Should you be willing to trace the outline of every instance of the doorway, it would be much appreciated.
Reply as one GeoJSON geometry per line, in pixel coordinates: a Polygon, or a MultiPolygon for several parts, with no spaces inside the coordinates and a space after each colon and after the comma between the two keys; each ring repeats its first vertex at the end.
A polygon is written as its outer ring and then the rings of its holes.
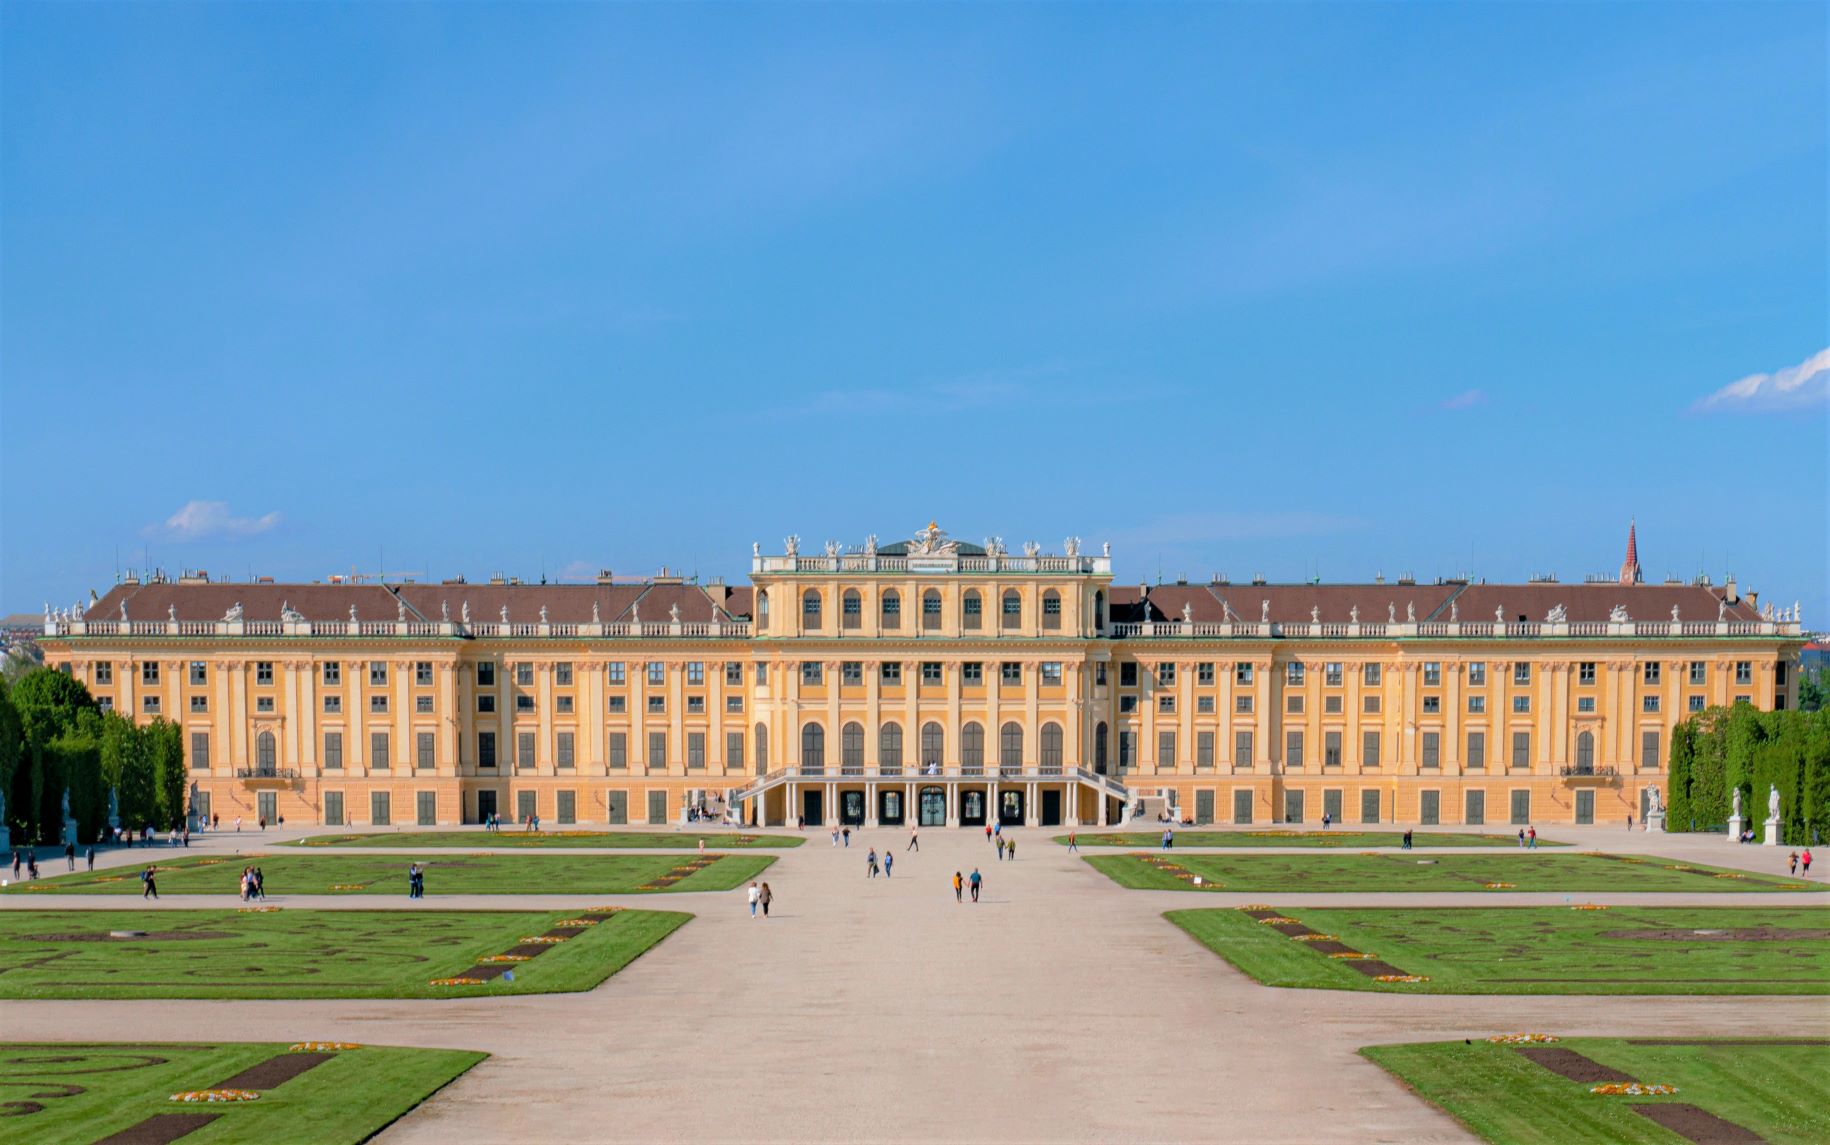
{"type": "Polygon", "coordinates": [[[1595,793],[1591,790],[1580,790],[1575,793],[1575,822],[1580,825],[1589,825],[1594,823],[1595,799],[1595,793]]]}
{"type": "Polygon", "coordinates": [[[628,794],[626,790],[615,789],[607,792],[607,820],[610,825],[623,825],[628,823],[628,794]]]}
{"type": "Polygon", "coordinates": [[[1041,792],[1040,815],[1040,826],[1059,826],[1062,822],[1062,792],[1054,789],[1046,789],[1041,792]]]}
{"type": "Polygon", "coordinates": [[[882,826],[900,826],[905,822],[904,792],[899,789],[880,790],[878,797],[878,821],[882,826]]]}
{"type": "Polygon", "coordinates": [[[1025,803],[1024,792],[1020,789],[1000,791],[999,800],[999,824],[1007,826],[1021,826],[1024,822],[1025,803]]]}
{"type": "Polygon", "coordinates": [[[477,808],[478,822],[486,823],[498,813],[497,800],[497,793],[492,790],[478,790],[477,795],[477,808]]]}
{"type": "Polygon", "coordinates": [[[257,792],[257,815],[268,824],[274,824],[277,820],[277,797],[275,792],[257,792]]]}
{"type": "Polygon", "coordinates": [[[1284,822],[1300,824],[1304,821],[1304,791],[1285,791],[1284,822]]]}
{"type": "Polygon", "coordinates": [[[824,824],[823,790],[816,787],[802,790],[802,817],[807,825],[819,825],[824,824]]]}
{"type": "Polygon", "coordinates": [[[926,827],[944,826],[946,822],[946,794],[943,788],[930,786],[921,789],[919,795],[919,825],[926,827]]]}
{"type": "Polygon", "coordinates": [[[840,793],[840,821],[843,826],[861,826],[865,819],[865,792],[858,790],[845,790],[840,793]]]}
{"type": "Polygon", "coordinates": [[[960,792],[960,822],[962,826],[983,826],[986,822],[986,803],[985,792],[978,790],[968,790],[960,792]]]}
{"type": "Polygon", "coordinates": [[[667,822],[668,811],[667,806],[667,792],[663,790],[652,790],[647,793],[647,821],[651,824],[663,824],[667,822]]]}

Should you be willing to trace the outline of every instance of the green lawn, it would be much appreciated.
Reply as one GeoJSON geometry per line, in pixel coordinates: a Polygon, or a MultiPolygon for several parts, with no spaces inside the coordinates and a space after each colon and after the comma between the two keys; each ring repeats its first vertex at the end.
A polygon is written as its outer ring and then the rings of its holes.
{"type": "MultiPolygon", "coordinates": [[[[748,881],[776,860],[768,855],[706,855],[711,864],[662,887],[654,882],[699,856],[649,854],[627,855],[463,854],[412,855],[274,854],[169,858],[168,851],[148,859],[157,865],[156,883],[160,894],[237,894],[244,865],[260,866],[268,897],[298,894],[381,894],[406,896],[408,863],[418,860],[426,869],[426,894],[622,894],[658,890],[686,892],[727,890],[748,881]]],[[[0,893],[19,894],[45,893],[141,894],[137,866],[15,883],[0,893]]]]}
{"type": "Polygon", "coordinates": [[[305,1072],[259,1092],[257,1101],[189,1105],[169,1100],[177,1092],[208,1088],[288,1052],[288,1042],[264,1044],[61,1043],[8,1045],[0,1050],[0,1076],[4,1076],[8,1140],[48,1142],[92,1142],[164,1114],[218,1114],[217,1119],[181,1137],[184,1145],[291,1142],[303,1145],[354,1145],[369,1138],[488,1056],[474,1051],[364,1047],[339,1051],[305,1072]]]}
{"type": "Polygon", "coordinates": [[[1816,1145],[1830,1139],[1830,1043],[1791,1045],[1750,1041],[1727,1044],[1649,1044],[1617,1039],[1579,1038],[1556,1043],[1645,1083],[1676,1085],[1676,1094],[1660,1097],[1599,1096],[1589,1093],[1590,1085],[1562,1077],[1510,1048],[1483,1041],[1370,1046],[1360,1051],[1488,1141],[1501,1145],[1638,1145],[1675,1145],[1686,1140],[1634,1110],[1637,1105],[1680,1103],[1692,1105],[1749,1130],[1774,1145],[1816,1145]]]}
{"type": "Polygon", "coordinates": [[[1422,858],[1404,852],[1371,854],[1247,855],[1176,853],[1090,856],[1085,861],[1121,885],[1133,889],[1270,893],[1387,891],[1482,891],[1489,883],[1510,884],[1493,890],[1564,892],[1637,891],[1740,891],[1821,890],[1822,884],[1656,860],[1578,853],[1519,852],[1439,855],[1422,858]],[[1201,887],[1155,865],[1163,860],[1205,880],[1201,887]]]}
{"type": "Polygon", "coordinates": [[[1612,907],[1605,910],[1574,910],[1567,907],[1419,908],[1274,908],[1277,912],[1355,952],[1371,955],[1402,972],[1429,978],[1423,983],[1380,983],[1327,953],[1335,948],[1321,942],[1297,940],[1237,909],[1171,911],[1165,917],[1257,981],[1270,986],[1455,994],[1830,994],[1830,907],[1612,907]]]}
{"type": "Polygon", "coordinates": [[[498,832],[472,831],[337,834],[315,836],[279,844],[283,846],[325,847],[498,848],[562,848],[628,850],[696,848],[702,842],[710,850],[789,848],[801,846],[805,840],[799,836],[742,833],[664,833],[631,831],[546,830],[533,834],[512,828],[498,832]]]}
{"type": "MultiPolygon", "coordinates": [[[[1174,837],[1175,847],[1203,847],[1274,848],[1279,847],[1350,848],[1401,847],[1403,833],[1399,831],[1382,831],[1216,830],[1178,830],[1174,837]]],[[[1516,835],[1495,835],[1416,831],[1412,838],[1416,847],[1518,848],[1516,835]]],[[[1158,849],[1163,835],[1159,832],[1089,833],[1076,836],[1080,847],[1117,847],[1158,849]]],[[[1566,846],[1540,839],[1539,848],[1566,846]]],[[[1069,836],[1057,835],[1054,842],[1066,845],[1069,836]]]]}
{"type": "Polygon", "coordinates": [[[624,911],[514,967],[515,979],[476,986],[432,986],[431,979],[462,976],[481,957],[506,953],[524,937],[540,935],[577,912],[295,910],[255,913],[237,911],[9,910],[0,911],[0,1000],[41,998],[430,998],[584,991],[592,988],[662,940],[692,917],[680,912],[624,911]],[[113,930],[145,930],[147,939],[110,939],[113,930]]]}

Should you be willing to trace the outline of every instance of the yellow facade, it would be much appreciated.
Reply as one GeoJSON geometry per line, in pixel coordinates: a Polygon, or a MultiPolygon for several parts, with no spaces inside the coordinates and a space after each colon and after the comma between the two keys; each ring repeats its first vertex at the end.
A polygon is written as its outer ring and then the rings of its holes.
{"type": "Polygon", "coordinates": [[[658,580],[632,585],[309,585],[125,582],[81,614],[47,618],[46,654],[118,711],[180,722],[192,751],[194,813],[332,824],[476,822],[482,814],[593,824],[676,822],[688,803],[760,823],[868,823],[1110,823],[1138,808],[1202,822],[1585,822],[1625,822],[1662,778],[1671,725],[1700,706],[1748,702],[1766,709],[1795,703],[1799,625],[1726,585],[1113,585],[1108,555],[1013,555],[922,530],[912,543],[753,558],[749,589],[658,580]],[[1507,601],[1547,608],[1544,621],[1513,612],[1507,601]]]}

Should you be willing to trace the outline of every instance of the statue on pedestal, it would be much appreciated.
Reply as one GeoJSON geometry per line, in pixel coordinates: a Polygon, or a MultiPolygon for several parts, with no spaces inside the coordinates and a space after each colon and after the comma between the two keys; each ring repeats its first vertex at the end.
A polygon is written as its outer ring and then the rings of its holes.
{"type": "Polygon", "coordinates": [[[1769,798],[1768,802],[1769,812],[1769,822],[1777,822],[1780,816],[1781,800],[1776,784],[1769,787],[1769,798]]]}

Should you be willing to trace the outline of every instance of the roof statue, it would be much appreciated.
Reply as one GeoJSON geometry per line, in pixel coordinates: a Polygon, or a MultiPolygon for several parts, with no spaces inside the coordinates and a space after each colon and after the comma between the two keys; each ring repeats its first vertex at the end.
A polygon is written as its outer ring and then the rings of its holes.
{"type": "Polygon", "coordinates": [[[865,554],[868,556],[875,556],[877,552],[877,546],[878,538],[876,534],[872,533],[867,536],[865,543],[865,554]]]}
{"type": "Polygon", "coordinates": [[[1456,624],[1459,620],[1458,602],[1452,599],[1450,602],[1450,622],[1456,624]]]}
{"type": "Polygon", "coordinates": [[[397,621],[401,623],[405,623],[407,619],[407,607],[404,599],[397,598],[397,621]]]}
{"type": "MultiPolygon", "coordinates": [[[[119,608],[121,621],[124,622],[128,621],[128,614],[127,603],[123,599],[119,608]]],[[[47,605],[47,614],[48,612],[48,603],[47,605]]]]}
{"type": "Polygon", "coordinates": [[[1320,611],[1319,606],[1312,605],[1310,614],[1311,618],[1311,623],[1319,624],[1320,620],[1320,611]]]}
{"type": "Polygon", "coordinates": [[[1350,623],[1357,625],[1359,622],[1359,609],[1357,604],[1350,607],[1350,623]]]}
{"type": "Polygon", "coordinates": [[[543,625],[548,624],[548,611],[547,606],[543,604],[539,610],[539,622],[543,625]]]}
{"type": "Polygon", "coordinates": [[[52,619],[53,615],[53,609],[46,600],[43,604],[43,612],[44,618],[48,621],[52,619]]]}
{"type": "Polygon", "coordinates": [[[639,600],[631,604],[631,623],[636,626],[636,629],[639,635],[639,627],[641,623],[639,609],[639,600]]]}
{"type": "Polygon", "coordinates": [[[349,619],[351,623],[357,622],[358,618],[356,605],[352,603],[349,608],[349,619]]]}
{"type": "Polygon", "coordinates": [[[173,622],[177,621],[175,604],[168,604],[168,621],[173,622]]]}
{"type": "Polygon", "coordinates": [[[680,619],[680,612],[678,604],[675,603],[670,606],[669,613],[669,618],[672,623],[678,623],[680,619]]]}
{"type": "Polygon", "coordinates": [[[1032,540],[1024,542],[1023,550],[1026,557],[1033,559],[1039,556],[1041,548],[1038,542],[1032,540]]]}
{"type": "Polygon", "coordinates": [[[1722,622],[1726,618],[1727,604],[1726,598],[1718,598],[1718,622],[1722,622]]]}
{"type": "Polygon", "coordinates": [[[463,624],[468,625],[471,621],[469,605],[466,598],[461,604],[461,610],[460,617],[463,624]]]}
{"type": "Polygon", "coordinates": [[[597,601],[593,599],[592,608],[592,623],[595,624],[601,623],[599,605],[597,601]]]}
{"type": "Polygon", "coordinates": [[[1071,557],[1078,557],[1081,540],[1076,536],[1070,536],[1065,539],[1064,544],[1064,551],[1066,556],[1071,557]]]}
{"type": "Polygon", "coordinates": [[[1567,611],[1565,605],[1559,603],[1551,608],[1545,618],[1545,622],[1555,624],[1567,623],[1567,611]]]}
{"type": "Polygon", "coordinates": [[[1630,618],[1627,609],[1623,604],[1616,604],[1611,609],[1609,615],[1609,621],[1612,623],[1626,623],[1630,618]]]}
{"type": "Polygon", "coordinates": [[[824,545],[824,553],[827,558],[837,558],[840,554],[841,546],[837,540],[827,540],[824,545]]]}
{"type": "Polygon", "coordinates": [[[1267,599],[1261,601],[1261,623],[1269,623],[1270,619],[1270,601],[1267,599]]]}
{"type": "Polygon", "coordinates": [[[1671,609],[1671,619],[1674,624],[1680,622],[1680,605],[1674,604],[1671,609]]]}
{"type": "MultiPolygon", "coordinates": [[[[935,555],[955,555],[958,550],[958,543],[948,538],[946,532],[941,530],[936,522],[931,520],[926,528],[917,530],[909,549],[910,555],[930,556],[935,555]]],[[[986,550],[991,551],[989,542],[986,550]]]]}
{"type": "Polygon", "coordinates": [[[1182,623],[1187,624],[1192,623],[1192,603],[1185,602],[1182,609],[1182,623]]]}
{"type": "Polygon", "coordinates": [[[753,557],[760,557],[760,542],[753,541],[752,547],[753,557]]]}
{"type": "Polygon", "coordinates": [[[1406,619],[1407,623],[1415,623],[1416,619],[1416,614],[1414,601],[1407,601],[1406,612],[1406,619]]]}
{"type": "Polygon", "coordinates": [[[1000,556],[1005,555],[1007,551],[1001,536],[993,536],[985,539],[985,548],[988,556],[1000,556]]]}
{"type": "Polygon", "coordinates": [[[1102,542],[1102,556],[1109,558],[1111,546],[1109,541],[1105,542],[1102,542]]]}
{"type": "Polygon", "coordinates": [[[1500,604],[1496,604],[1494,615],[1496,624],[1504,625],[1505,621],[1504,610],[1504,606],[1500,604]]]}
{"type": "Polygon", "coordinates": [[[224,614],[223,620],[228,622],[235,623],[241,622],[244,618],[243,606],[239,600],[224,614]]]}
{"type": "Polygon", "coordinates": [[[787,556],[792,557],[798,556],[799,545],[800,541],[798,534],[791,534],[785,540],[785,551],[787,556]]]}
{"type": "Polygon", "coordinates": [[[500,608],[500,621],[506,624],[509,620],[509,609],[505,603],[500,608]]]}
{"type": "Polygon", "coordinates": [[[441,621],[447,623],[451,620],[448,600],[441,600],[441,621]]]}
{"type": "Polygon", "coordinates": [[[1388,623],[1396,624],[1396,613],[1395,602],[1388,602],[1388,623]]]}

